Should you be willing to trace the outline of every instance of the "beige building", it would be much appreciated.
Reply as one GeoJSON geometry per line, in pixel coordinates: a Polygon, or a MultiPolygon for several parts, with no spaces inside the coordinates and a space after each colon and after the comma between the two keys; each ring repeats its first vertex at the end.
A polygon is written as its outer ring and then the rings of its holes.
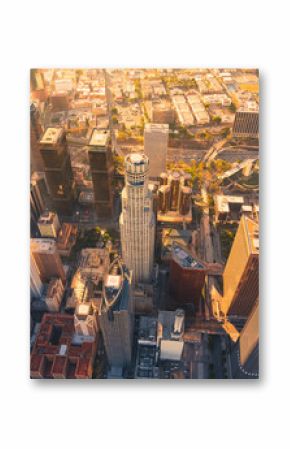
{"type": "Polygon", "coordinates": [[[166,164],[168,144],[169,132],[169,125],[165,124],[149,124],[149,123],[145,125],[144,136],[144,151],[145,155],[149,158],[149,178],[158,178],[159,175],[166,170],[166,164]]]}
{"type": "Polygon", "coordinates": [[[148,188],[148,179],[149,161],[146,155],[134,153],[127,156],[125,160],[125,173],[126,181],[125,186],[122,192],[122,211],[119,222],[121,234],[122,256],[126,266],[132,272],[133,278],[133,283],[150,281],[153,267],[154,248],[155,220],[153,210],[153,202],[151,193],[148,188]]]}
{"type": "Polygon", "coordinates": [[[56,213],[54,212],[48,211],[43,213],[40,217],[38,221],[38,227],[42,238],[57,238],[58,233],[60,228],[60,225],[58,217],[56,213]]]}
{"type": "Polygon", "coordinates": [[[223,275],[224,289],[224,312],[229,316],[234,316],[247,318],[251,312],[259,294],[259,226],[257,222],[243,215],[240,222],[223,275]]]}

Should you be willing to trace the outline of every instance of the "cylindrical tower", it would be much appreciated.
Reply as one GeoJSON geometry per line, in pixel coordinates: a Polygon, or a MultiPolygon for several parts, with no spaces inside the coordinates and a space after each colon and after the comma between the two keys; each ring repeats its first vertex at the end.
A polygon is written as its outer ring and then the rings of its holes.
{"type": "Polygon", "coordinates": [[[170,207],[170,186],[166,185],[163,185],[159,188],[158,193],[158,210],[162,212],[161,213],[165,214],[169,209],[170,207]]]}
{"type": "Polygon", "coordinates": [[[175,171],[169,176],[169,180],[171,192],[171,202],[170,209],[175,211],[178,210],[179,197],[180,181],[180,173],[176,171],[175,171]]]}
{"type": "Polygon", "coordinates": [[[120,224],[122,251],[122,256],[127,267],[132,270],[133,282],[145,282],[150,280],[153,265],[154,247],[155,222],[152,203],[152,195],[148,188],[148,177],[149,161],[147,156],[143,154],[134,153],[128,155],[125,159],[125,177],[126,181],[125,186],[122,192],[122,212],[120,216],[120,224]]]}
{"type": "Polygon", "coordinates": [[[188,214],[189,211],[191,206],[191,188],[189,187],[182,187],[181,189],[179,207],[179,212],[181,215],[185,215],[188,214]]]}

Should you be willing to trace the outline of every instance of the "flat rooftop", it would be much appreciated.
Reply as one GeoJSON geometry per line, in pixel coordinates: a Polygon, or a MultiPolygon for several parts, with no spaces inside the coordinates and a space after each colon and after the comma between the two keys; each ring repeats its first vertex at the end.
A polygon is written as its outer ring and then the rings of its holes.
{"type": "Polygon", "coordinates": [[[91,138],[89,144],[89,146],[97,146],[104,147],[108,144],[110,136],[109,132],[106,130],[99,130],[95,128],[92,133],[91,138]]]}
{"type": "Polygon", "coordinates": [[[194,269],[199,270],[204,270],[206,269],[205,265],[200,262],[196,259],[187,251],[185,249],[174,242],[172,246],[172,255],[177,262],[184,268],[194,269]]]}
{"type": "Polygon", "coordinates": [[[51,144],[53,145],[57,143],[61,135],[62,135],[63,131],[61,128],[47,128],[44,133],[40,141],[41,144],[51,144]]]}
{"type": "Polygon", "coordinates": [[[37,239],[31,239],[30,242],[30,247],[32,252],[45,253],[54,253],[56,250],[56,242],[52,239],[47,238],[39,239],[35,238],[37,239]]]}
{"type": "Polygon", "coordinates": [[[146,124],[145,125],[145,131],[156,132],[168,133],[169,129],[169,125],[167,124],[158,124],[148,123],[146,124]]]}

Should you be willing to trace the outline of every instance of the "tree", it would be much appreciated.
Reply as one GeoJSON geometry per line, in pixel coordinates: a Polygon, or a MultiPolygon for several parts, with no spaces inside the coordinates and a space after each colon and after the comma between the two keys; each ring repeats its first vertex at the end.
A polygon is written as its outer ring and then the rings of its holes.
{"type": "Polygon", "coordinates": [[[218,124],[222,123],[221,122],[221,117],[217,115],[212,118],[212,120],[218,124]]]}

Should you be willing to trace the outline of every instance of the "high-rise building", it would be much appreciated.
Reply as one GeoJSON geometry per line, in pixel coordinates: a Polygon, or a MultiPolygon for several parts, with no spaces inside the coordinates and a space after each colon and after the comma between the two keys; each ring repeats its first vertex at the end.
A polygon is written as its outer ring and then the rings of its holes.
{"type": "Polygon", "coordinates": [[[69,108],[69,99],[68,95],[66,91],[56,91],[58,92],[54,92],[50,97],[50,102],[52,106],[52,110],[56,112],[63,111],[67,111],[69,108]]]}
{"type": "Polygon", "coordinates": [[[201,312],[201,306],[200,301],[202,292],[205,282],[205,277],[207,270],[204,264],[197,260],[184,248],[173,242],[171,254],[170,268],[169,287],[172,298],[175,305],[187,304],[189,303],[194,304],[195,312],[201,312]]]}
{"type": "Polygon", "coordinates": [[[92,177],[96,210],[98,218],[107,218],[112,216],[113,212],[113,193],[112,189],[113,171],[113,160],[110,142],[110,135],[108,131],[94,129],[88,147],[88,153],[90,166],[92,177]]]}
{"type": "Polygon", "coordinates": [[[257,378],[259,375],[259,301],[257,300],[249,317],[242,331],[241,331],[239,340],[234,347],[232,354],[232,369],[234,378],[257,378]]]}
{"type": "Polygon", "coordinates": [[[64,284],[66,278],[64,268],[59,254],[57,248],[55,240],[51,239],[45,239],[31,239],[30,248],[32,256],[35,262],[40,275],[40,279],[44,282],[49,282],[52,277],[60,277],[64,284]]]}
{"type": "Polygon", "coordinates": [[[240,222],[226,265],[223,276],[224,294],[224,312],[230,317],[247,318],[251,312],[259,294],[259,224],[255,221],[243,215],[240,222]]]}
{"type": "Polygon", "coordinates": [[[166,163],[168,143],[169,133],[169,124],[157,124],[149,123],[145,125],[144,134],[144,151],[145,155],[149,158],[150,163],[149,170],[149,177],[155,179],[159,177],[160,173],[166,171],[166,163]]]}
{"type": "Polygon", "coordinates": [[[45,211],[40,217],[38,221],[38,226],[41,237],[46,238],[57,238],[60,227],[60,225],[58,217],[56,213],[51,211],[45,211]]]}
{"type": "Polygon", "coordinates": [[[43,129],[41,123],[39,110],[33,102],[30,107],[30,158],[31,172],[37,171],[42,172],[44,169],[44,164],[39,149],[39,145],[38,143],[43,133],[43,129]]]}
{"type": "Polygon", "coordinates": [[[58,312],[60,308],[64,292],[64,287],[62,282],[61,279],[57,278],[52,278],[49,283],[46,290],[44,297],[44,302],[46,303],[47,309],[51,312],[58,312]]]}
{"type": "Polygon", "coordinates": [[[122,192],[122,212],[119,219],[121,235],[122,255],[127,268],[132,271],[134,283],[143,282],[148,282],[151,278],[153,265],[154,249],[155,221],[152,202],[152,195],[148,188],[148,179],[149,161],[147,156],[135,153],[126,156],[125,162],[125,177],[126,181],[125,186],[122,192]]]}
{"type": "Polygon", "coordinates": [[[40,278],[40,274],[37,265],[31,253],[30,258],[30,288],[31,298],[40,298],[43,290],[43,284],[40,278]]]}
{"type": "Polygon", "coordinates": [[[44,175],[36,172],[34,172],[31,177],[30,188],[30,207],[31,227],[31,231],[32,235],[38,235],[39,230],[37,225],[40,215],[44,212],[45,208],[45,201],[44,192],[46,188],[44,177],[44,175]]]}
{"type": "Polygon", "coordinates": [[[233,137],[242,137],[259,138],[259,109],[257,103],[253,102],[246,102],[243,106],[239,108],[235,115],[235,119],[233,127],[233,137]]]}
{"type": "Polygon", "coordinates": [[[58,212],[66,215],[72,213],[74,194],[74,183],[70,157],[65,135],[64,131],[60,128],[47,128],[40,141],[40,150],[44,163],[44,169],[53,208],[58,212]]]}
{"type": "Polygon", "coordinates": [[[99,320],[104,342],[107,358],[111,368],[116,367],[124,368],[130,366],[132,355],[133,334],[134,312],[134,308],[130,290],[131,278],[130,274],[120,259],[116,259],[111,265],[104,280],[103,297],[102,305],[99,312],[99,320]]]}

